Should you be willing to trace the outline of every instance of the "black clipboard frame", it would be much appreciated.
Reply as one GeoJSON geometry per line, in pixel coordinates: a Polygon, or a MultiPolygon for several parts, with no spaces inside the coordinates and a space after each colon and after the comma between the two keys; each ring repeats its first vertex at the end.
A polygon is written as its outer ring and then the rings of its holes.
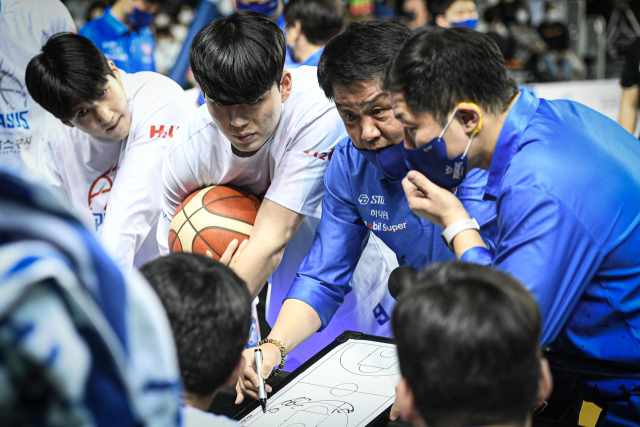
{"type": "MultiPolygon", "coordinates": [[[[364,340],[391,344],[395,344],[394,340],[390,338],[364,334],[360,332],[352,331],[345,331],[340,335],[331,343],[292,372],[282,381],[272,388],[271,395],[279,391],[286,386],[318,361],[338,346],[350,340],[364,340]]],[[[365,427],[384,427],[389,421],[389,416],[392,404],[381,413],[373,420],[365,427]]],[[[236,420],[241,420],[261,405],[257,400],[256,400],[233,418],[236,420]]]]}

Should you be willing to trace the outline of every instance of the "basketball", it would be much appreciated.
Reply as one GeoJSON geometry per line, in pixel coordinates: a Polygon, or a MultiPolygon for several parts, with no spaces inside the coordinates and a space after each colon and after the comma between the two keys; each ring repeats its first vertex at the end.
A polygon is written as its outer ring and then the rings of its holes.
{"type": "Polygon", "coordinates": [[[235,187],[219,185],[203,188],[189,195],[177,209],[171,222],[169,234],[169,248],[171,252],[191,252],[206,255],[207,251],[211,253],[215,259],[220,259],[230,242],[234,239],[238,239],[239,243],[250,236],[261,202],[253,195],[244,190],[235,187]]]}

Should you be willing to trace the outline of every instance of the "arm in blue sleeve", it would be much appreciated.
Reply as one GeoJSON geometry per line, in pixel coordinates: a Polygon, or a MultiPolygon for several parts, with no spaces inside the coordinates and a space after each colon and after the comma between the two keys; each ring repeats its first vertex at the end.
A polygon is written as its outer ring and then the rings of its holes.
{"type": "Polygon", "coordinates": [[[340,156],[335,154],[328,167],[324,177],[326,189],[322,204],[323,208],[322,214],[311,249],[301,264],[287,297],[304,301],[316,310],[322,322],[320,330],[324,329],[343,302],[346,294],[351,290],[349,283],[368,239],[369,230],[362,220],[355,205],[351,201],[350,181],[340,156]]]}
{"type": "MultiPolygon", "coordinates": [[[[542,315],[541,346],[547,346],[556,338],[568,319],[587,285],[591,282],[602,260],[601,251],[589,232],[563,202],[546,192],[535,187],[513,186],[503,193],[498,200],[499,225],[500,231],[497,249],[493,264],[496,268],[512,275],[523,283],[536,296],[542,315]]],[[[487,260],[487,254],[476,248],[471,248],[463,255],[462,260],[477,260],[484,264],[487,260]]]]}

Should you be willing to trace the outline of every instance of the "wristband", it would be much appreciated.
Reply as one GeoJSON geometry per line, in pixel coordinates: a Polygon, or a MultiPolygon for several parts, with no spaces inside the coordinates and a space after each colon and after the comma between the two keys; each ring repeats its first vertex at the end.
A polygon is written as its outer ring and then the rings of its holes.
{"type": "Polygon", "coordinates": [[[480,232],[480,228],[477,222],[474,218],[470,218],[461,220],[455,222],[446,228],[441,234],[442,238],[449,249],[455,254],[455,251],[453,245],[453,240],[457,235],[463,231],[470,229],[474,229],[480,232]]]}
{"type": "Polygon", "coordinates": [[[258,342],[258,346],[262,345],[266,343],[270,343],[274,345],[280,349],[281,357],[281,361],[279,367],[274,369],[270,376],[271,377],[275,377],[282,369],[284,365],[286,356],[287,354],[286,349],[282,342],[272,339],[268,338],[258,342]]]}

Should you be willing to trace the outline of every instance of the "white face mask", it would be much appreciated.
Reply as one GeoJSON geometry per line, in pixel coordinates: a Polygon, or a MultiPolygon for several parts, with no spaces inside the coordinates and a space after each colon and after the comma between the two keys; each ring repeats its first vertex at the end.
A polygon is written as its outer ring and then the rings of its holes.
{"type": "Polygon", "coordinates": [[[194,18],[194,12],[192,9],[188,8],[184,8],[184,9],[180,11],[177,17],[177,21],[182,24],[188,26],[193,22],[194,18]]]}
{"type": "Polygon", "coordinates": [[[527,11],[523,9],[518,9],[515,14],[515,18],[517,23],[520,24],[525,24],[527,23],[529,19],[529,15],[527,11]]]}
{"type": "Polygon", "coordinates": [[[555,9],[548,11],[546,15],[546,21],[549,23],[556,23],[562,20],[563,16],[561,12],[558,10],[555,9]]]}

